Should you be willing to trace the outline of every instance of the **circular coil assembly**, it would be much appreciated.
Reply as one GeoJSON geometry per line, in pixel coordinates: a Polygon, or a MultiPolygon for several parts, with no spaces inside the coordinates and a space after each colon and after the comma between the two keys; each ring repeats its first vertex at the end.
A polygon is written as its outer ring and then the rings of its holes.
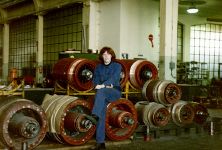
{"type": "Polygon", "coordinates": [[[129,72],[129,76],[130,82],[134,88],[139,89],[141,89],[146,81],[149,80],[153,79],[157,79],[158,77],[158,71],[156,67],[152,62],[145,60],[121,60],[125,63],[128,68],[129,72]]]}
{"type": "Polygon", "coordinates": [[[24,144],[27,149],[33,149],[41,143],[44,138],[46,134],[47,126],[46,116],[43,109],[32,101],[13,96],[7,96],[5,97],[1,97],[0,100],[1,101],[0,106],[0,145],[6,146],[7,148],[12,149],[16,149],[14,150],[20,149],[24,146],[24,144]]]}
{"type": "Polygon", "coordinates": [[[118,100],[114,102],[108,104],[107,108],[106,117],[106,134],[109,139],[114,140],[124,140],[129,138],[133,133],[137,126],[137,113],[135,108],[133,104],[129,100],[121,98],[121,99],[118,100]]]}
{"type": "Polygon", "coordinates": [[[120,77],[121,75],[120,84],[122,88],[126,85],[126,84],[129,78],[129,70],[126,63],[125,62],[125,61],[119,59],[115,59],[115,61],[119,63],[120,65],[121,63],[122,71],[121,69],[121,73],[120,77]]]}
{"type": "Polygon", "coordinates": [[[150,103],[146,101],[139,101],[141,102],[137,102],[135,106],[138,114],[138,118],[139,122],[148,126],[153,127],[162,127],[168,124],[168,123],[170,119],[170,114],[168,110],[164,105],[153,102],[150,103]]]}
{"type": "Polygon", "coordinates": [[[53,79],[56,80],[57,84],[59,84],[60,87],[65,88],[68,86],[66,85],[70,85],[71,88],[76,90],[79,91],[87,91],[93,89],[93,82],[92,84],[93,73],[96,66],[96,61],[91,60],[82,58],[74,59],[76,58],[64,58],[60,60],[54,65],[52,73],[53,75],[53,79]]]}
{"type": "Polygon", "coordinates": [[[180,99],[180,101],[174,104],[170,107],[169,107],[171,114],[172,119],[175,124],[179,126],[185,126],[190,124],[193,123],[195,113],[193,108],[191,104],[185,101],[181,101],[180,99]]]}
{"type": "Polygon", "coordinates": [[[71,145],[81,145],[85,143],[91,139],[95,132],[96,128],[91,121],[88,116],[91,114],[91,104],[85,100],[80,99],[76,97],[64,95],[49,95],[47,94],[44,99],[42,104],[42,108],[45,110],[49,124],[48,133],[49,131],[49,137],[54,139],[61,143],[67,143],[71,145]]]}
{"type": "Polygon", "coordinates": [[[209,115],[207,108],[203,105],[199,103],[196,102],[192,102],[190,103],[194,109],[195,114],[194,117],[194,122],[200,125],[204,125],[202,124],[206,123],[207,119],[209,115]]]}
{"type": "Polygon", "coordinates": [[[180,88],[177,84],[172,82],[173,81],[165,80],[148,80],[144,85],[142,90],[142,94],[145,99],[149,101],[152,101],[163,104],[163,105],[168,106],[177,102],[180,100],[182,93],[180,88]]]}

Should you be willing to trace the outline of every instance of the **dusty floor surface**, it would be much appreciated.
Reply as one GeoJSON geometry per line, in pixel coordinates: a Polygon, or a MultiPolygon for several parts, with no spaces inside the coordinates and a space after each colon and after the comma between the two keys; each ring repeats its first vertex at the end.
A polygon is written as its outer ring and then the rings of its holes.
{"type": "MultiPolygon", "coordinates": [[[[191,132],[193,133],[184,133],[180,135],[176,136],[177,135],[162,135],[158,138],[153,138],[149,141],[144,141],[144,140],[143,136],[136,136],[132,139],[121,141],[106,141],[106,149],[109,150],[222,150],[222,134],[221,132],[217,132],[217,134],[211,135],[209,133],[203,132],[199,133],[195,133],[191,132]]],[[[87,150],[95,144],[95,140],[94,139],[89,141],[85,144],[80,146],[74,146],[65,144],[61,144],[57,142],[45,139],[33,150],[87,150]]],[[[2,147],[0,147],[0,150],[7,150],[2,147]]]]}
{"type": "MultiPolygon", "coordinates": [[[[109,150],[222,150],[222,134],[218,135],[214,135],[212,136],[208,134],[197,134],[193,135],[187,134],[189,135],[173,136],[167,136],[161,137],[157,139],[153,139],[150,141],[145,141],[141,138],[116,142],[107,141],[106,145],[106,149],[109,150]]],[[[90,141],[86,144],[81,146],[67,146],[59,144],[54,143],[47,144],[44,142],[35,149],[37,150],[58,150],[79,150],[81,149],[86,150],[90,148],[95,142],[96,141],[90,141]]]]}
{"type": "Polygon", "coordinates": [[[217,135],[213,136],[207,135],[191,135],[193,136],[187,135],[186,136],[174,137],[160,137],[159,139],[155,139],[151,141],[147,142],[146,142],[142,140],[136,140],[129,144],[125,144],[117,146],[110,146],[106,149],[111,150],[117,150],[115,149],[122,150],[222,150],[222,135],[217,135]]]}

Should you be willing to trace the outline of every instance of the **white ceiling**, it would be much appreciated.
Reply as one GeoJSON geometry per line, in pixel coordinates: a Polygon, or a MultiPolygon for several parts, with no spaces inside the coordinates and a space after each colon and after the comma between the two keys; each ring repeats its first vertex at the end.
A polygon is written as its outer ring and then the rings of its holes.
{"type": "Polygon", "coordinates": [[[200,11],[196,14],[192,14],[194,15],[201,16],[199,17],[204,17],[217,20],[221,20],[222,22],[222,0],[178,0],[180,1],[179,3],[179,14],[187,14],[186,10],[189,6],[189,5],[188,1],[193,2],[191,1],[195,2],[192,4],[197,4],[196,6],[199,10],[200,11]],[[180,4],[181,3],[186,4],[188,5],[184,5],[180,4]],[[185,2],[180,2],[183,1],[187,1],[187,3],[185,2]],[[205,2],[204,4],[202,3],[203,1],[205,2]]]}

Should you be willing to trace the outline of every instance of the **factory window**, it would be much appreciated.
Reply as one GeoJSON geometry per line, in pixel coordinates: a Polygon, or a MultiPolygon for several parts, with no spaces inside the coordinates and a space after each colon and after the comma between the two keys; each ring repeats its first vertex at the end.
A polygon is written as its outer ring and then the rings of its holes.
{"type": "Polygon", "coordinates": [[[183,25],[180,23],[178,23],[178,25],[177,32],[178,30],[177,35],[177,61],[178,63],[183,62],[183,25]]]}
{"type": "Polygon", "coordinates": [[[195,69],[204,70],[208,70],[208,78],[210,79],[215,78],[219,78],[218,76],[219,64],[222,60],[222,25],[214,24],[203,24],[201,25],[195,25],[191,27],[190,49],[190,61],[194,64],[198,64],[195,69]]]}
{"type": "Polygon", "coordinates": [[[82,51],[82,4],[78,3],[71,6],[49,12],[44,16],[44,56],[43,60],[44,66],[44,75],[46,75],[50,70],[53,65],[59,58],[59,52],[61,52],[67,50],[71,50],[82,51]]]}
{"type": "Polygon", "coordinates": [[[17,69],[18,76],[22,76],[22,77],[26,76],[30,76],[34,77],[35,76],[36,56],[37,51],[36,34],[36,18],[32,16],[28,16],[23,18],[10,22],[9,27],[10,25],[10,29],[9,38],[10,36],[9,43],[9,71],[13,68],[17,69]]]}

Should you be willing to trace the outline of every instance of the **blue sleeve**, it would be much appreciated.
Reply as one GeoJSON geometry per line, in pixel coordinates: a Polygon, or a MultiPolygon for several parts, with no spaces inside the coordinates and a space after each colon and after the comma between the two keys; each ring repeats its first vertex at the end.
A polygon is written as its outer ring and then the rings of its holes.
{"type": "Polygon", "coordinates": [[[93,85],[95,86],[99,84],[99,67],[97,65],[94,71],[93,78],[93,85]]]}
{"type": "Polygon", "coordinates": [[[111,74],[109,79],[104,82],[103,84],[107,86],[108,84],[108,86],[112,84],[114,86],[119,86],[120,84],[120,79],[121,69],[121,65],[119,63],[115,63],[115,65],[113,65],[111,74]]]}

